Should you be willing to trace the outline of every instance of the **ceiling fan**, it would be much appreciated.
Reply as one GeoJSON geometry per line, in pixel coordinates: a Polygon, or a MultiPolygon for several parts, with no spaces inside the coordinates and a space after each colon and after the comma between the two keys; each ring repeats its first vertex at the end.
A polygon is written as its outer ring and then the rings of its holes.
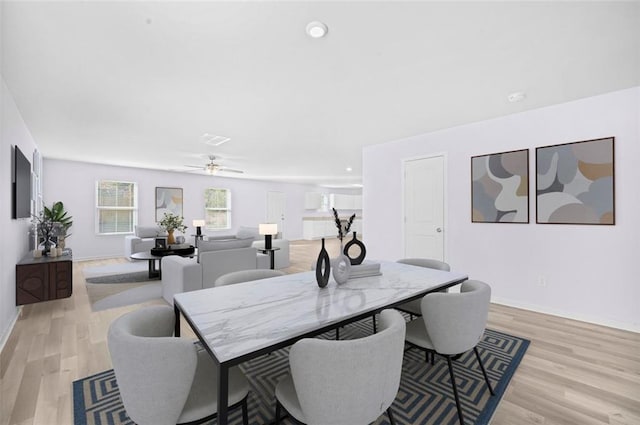
{"type": "Polygon", "coordinates": [[[216,159],[220,159],[213,155],[208,155],[209,163],[205,164],[204,166],[200,165],[184,165],[187,167],[197,168],[201,170],[204,170],[207,174],[214,175],[220,172],[240,173],[244,173],[244,171],[224,167],[219,164],[214,162],[216,159]]]}

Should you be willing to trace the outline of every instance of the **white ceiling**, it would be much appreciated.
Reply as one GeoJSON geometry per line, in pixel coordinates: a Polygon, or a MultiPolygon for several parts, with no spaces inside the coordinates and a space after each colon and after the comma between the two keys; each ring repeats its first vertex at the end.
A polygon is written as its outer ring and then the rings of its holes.
{"type": "Polygon", "coordinates": [[[2,75],[44,157],[159,169],[187,169],[184,164],[206,164],[209,153],[222,157],[221,165],[246,171],[241,177],[343,186],[361,182],[362,147],[423,133],[640,85],[640,2],[398,2],[394,1],[316,2],[235,1],[221,2],[5,2],[2,6],[2,75]],[[324,21],[330,31],[325,39],[310,39],[304,28],[312,20],[324,21]],[[232,138],[217,148],[203,142],[204,132],[232,138]],[[525,101],[509,104],[506,96],[515,91],[526,92],[525,101]]]}

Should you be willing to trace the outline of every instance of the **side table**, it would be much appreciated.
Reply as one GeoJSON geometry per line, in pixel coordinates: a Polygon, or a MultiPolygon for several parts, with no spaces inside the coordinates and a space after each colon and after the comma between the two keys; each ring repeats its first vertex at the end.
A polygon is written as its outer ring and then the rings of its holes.
{"type": "Polygon", "coordinates": [[[198,241],[202,241],[204,237],[204,234],[199,234],[201,235],[195,234],[190,235],[194,237],[195,247],[198,248],[198,241]]]}
{"type": "Polygon", "coordinates": [[[259,251],[265,254],[269,253],[270,258],[270,269],[274,270],[275,266],[275,251],[280,250],[280,248],[278,247],[273,247],[271,248],[258,248],[258,252],[259,251]]]}

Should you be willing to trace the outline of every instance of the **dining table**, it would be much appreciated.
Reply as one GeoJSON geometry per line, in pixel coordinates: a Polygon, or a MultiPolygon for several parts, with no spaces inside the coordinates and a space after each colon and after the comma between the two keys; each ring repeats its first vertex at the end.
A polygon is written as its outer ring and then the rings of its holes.
{"type": "Polygon", "coordinates": [[[315,271],[305,272],[176,294],[174,298],[175,324],[175,336],[180,337],[180,317],[184,318],[218,367],[218,382],[212,382],[218,389],[218,401],[217,424],[228,425],[228,380],[230,368],[257,357],[288,346],[303,338],[310,338],[347,324],[373,316],[381,311],[461,283],[468,278],[464,273],[443,271],[388,261],[380,261],[379,273],[371,276],[352,278],[342,284],[337,284],[332,278],[326,287],[321,288],[317,285],[315,271]]]}

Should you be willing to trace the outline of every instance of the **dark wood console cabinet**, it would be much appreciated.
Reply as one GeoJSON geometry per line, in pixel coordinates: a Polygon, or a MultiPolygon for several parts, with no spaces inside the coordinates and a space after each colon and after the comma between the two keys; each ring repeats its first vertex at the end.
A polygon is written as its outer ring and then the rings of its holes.
{"type": "Polygon", "coordinates": [[[72,255],[67,255],[56,257],[48,257],[34,258],[30,255],[21,260],[16,266],[16,305],[21,305],[62,298],[70,297],[72,294],[72,255]]]}

